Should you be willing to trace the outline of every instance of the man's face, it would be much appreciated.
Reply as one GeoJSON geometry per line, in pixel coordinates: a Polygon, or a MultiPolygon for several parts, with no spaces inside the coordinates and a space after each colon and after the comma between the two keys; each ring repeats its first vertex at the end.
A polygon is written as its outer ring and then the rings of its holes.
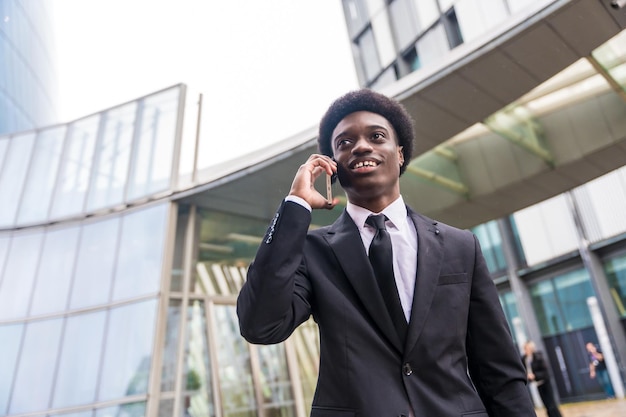
{"type": "Polygon", "coordinates": [[[336,125],[331,137],[331,144],[335,159],[338,165],[338,178],[352,203],[368,208],[373,203],[385,206],[399,197],[399,182],[400,168],[404,161],[402,147],[398,145],[395,131],[387,119],[378,114],[366,111],[360,111],[349,114],[336,125]]]}

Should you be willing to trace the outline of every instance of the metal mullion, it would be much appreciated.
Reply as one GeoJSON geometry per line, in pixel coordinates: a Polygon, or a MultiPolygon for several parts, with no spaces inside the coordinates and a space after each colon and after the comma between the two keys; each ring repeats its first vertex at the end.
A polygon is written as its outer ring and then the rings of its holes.
{"type": "Polygon", "coordinates": [[[209,355],[213,401],[215,412],[215,417],[223,417],[223,412],[221,398],[221,387],[219,373],[219,361],[215,339],[218,333],[214,318],[215,316],[215,305],[209,297],[205,297],[206,326],[209,355]]]}
{"type": "Polygon", "coordinates": [[[196,123],[195,141],[194,146],[193,161],[191,177],[191,184],[192,186],[196,185],[197,177],[197,169],[198,161],[199,145],[201,130],[202,115],[203,101],[203,94],[200,92],[198,100],[198,111],[196,123]]]}
{"type": "Polygon", "coordinates": [[[189,291],[193,265],[193,252],[195,240],[196,224],[197,207],[193,204],[190,208],[185,236],[183,262],[183,293],[181,303],[181,312],[179,338],[177,350],[175,383],[174,390],[175,393],[172,417],[179,417],[182,397],[183,373],[183,368],[185,356],[185,349],[187,330],[188,325],[187,321],[189,298],[189,291]]]}
{"type": "Polygon", "coordinates": [[[258,346],[252,344],[248,344],[248,346],[250,357],[250,363],[252,375],[253,386],[253,390],[254,390],[257,408],[257,417],[266,417],[266,410],[264,406],[263,396],[261,388],[261,377],[262,373],[260,369],[260,359],[259,357],[258,346]]]}
{"type": "Polygon", "coordinates": [[[297,356],[293,344],[293,338],[298,336],[292,336],[285,341],[284,344],[286,358],[288,371],[291,382],[291,386],[297,417],[306,417],[306,414],[304,406],[303,390],[300,377],[297,356]]]}
{"type": "Polygon", "coordinates": [[[162,364],[164,340],[166,336],[167,324],[167,316],[170,299],[170,294],[168,282],[171,280],[171,268],[175,242],[176,230],[176,226],[178,215],[178,205],[174,203],[170,203],[169,208],[169,214],[168,226],[166,235],[163,261],[161,267],[161,277],[159,302],[158,306],[157,317],[155,324],[155,335],[153,339],[151,368],[150,373],[150,379],[148,387],[149,397],[146,407],[146,416],[152,417],[156,417],[159,409],[162,371],[162,364]]]}
{"type": "Polygon", "coordinates": [[[177,112],[177,118],[174,141],[174,148],[172,154],[172,164],[170,174],[170,191],[177,189],[178,181],[182,142],[183,124],[185,112],[186,96],[186,86],[182,83],[179,87],[179,92],[177,112]]]}
{"type": "Polygon", "coordinates": [[[128,204],[128,194],[130,185],[135,173],[136,159],[138,151],[138,143],[141,136],[141,129],[143,122],[143,114],[145,97],[137,101],[137,107],[135,113],[135,118],[133,124],[133,134],[131,144],[131,148],[128,163],[127,175],[122,198],[122,204],[128,204]]]}
{"type": "Polygon", "coordinates": [[[87,213],[88,207],[88,203],[95,187],[95,183],[97,179],[98,168],[101,157],[101,147],[103,142],[104,132],[109,113],[107,110],[101,114],[98,126],[98,129],[95,141],[92,159],[90,176],[87,190],[85,195],[81,212],[84,214],[87,213]]]}
{"type": "MultiPolygon", "coordinates": [[[[24,197],[25,191],[29,182],[29,179],[32,174],[32,167],[34,158],[37,152],[37,146],[41,131],[35,131],[35,137],[33,140],[33,145],[29,156],[28,165],[24,179],[23,185],[20,190],[18,200],[16,203],[16,207],[13,222],[9,225],[14,228],[17,224],[21,206],[24,197]]],[[[7,147],[7,156],[9,150],[7,147]]],[[[15,139],[12,137],[11,141],[15,139]]]]}
{"type": "Polygon", "coordinates": [[[71,122],[73,123],[68,124],[65,131],[61,153],[59,157],[59,163],[56,170],[56,174],[53,188],[52,189],[50,200],[48,204],[48,210],[44,222],[48,222],[51,220],[52,210],[56,197],[57,192],[60,186],[60,175],[64,165],[63,163],[65,159],[66,155],[68,151],[71,134],[73,131],[75,122],[71,122]]]}

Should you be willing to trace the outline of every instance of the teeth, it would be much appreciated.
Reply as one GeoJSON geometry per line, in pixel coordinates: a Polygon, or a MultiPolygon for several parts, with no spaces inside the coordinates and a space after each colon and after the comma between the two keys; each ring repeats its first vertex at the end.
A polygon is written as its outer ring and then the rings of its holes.
{"type": "Polygon", "coordinates": [[[361,167],[369,166],[373,167],[377,165],[375,162],[371,161],[361,161],[363,162],[359,162],[354,165],[354,169],[363,168],[361,167]]]}

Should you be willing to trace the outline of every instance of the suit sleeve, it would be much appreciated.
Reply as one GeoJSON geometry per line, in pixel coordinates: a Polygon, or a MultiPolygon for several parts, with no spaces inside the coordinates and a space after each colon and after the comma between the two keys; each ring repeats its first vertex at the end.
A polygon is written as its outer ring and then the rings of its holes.
{"type": "Polygon", "coordinates": [[[474,235],[475,260],[470,300],[467,342],[468,367],[471,377],[491,417],[501,417],[536,416],[526,385],[527,378],[523,364],[512,339],[499,299],[495,285],[492,280],[477,240],[474,235]]]}
{"type": "Polygon", "coordinates": [[[237,301],[237,311],[241,334],[249,343],[270,344],[282,342],[303,322],[311,315],[310,301],[311,289],[303,260],[303,253],[308,229],[311,219],[311,213],[305,208],[294,202],[284,201],[277,212],[257,252],[255,259],[248,269],[247,280],[240,291],[237,301]]]}

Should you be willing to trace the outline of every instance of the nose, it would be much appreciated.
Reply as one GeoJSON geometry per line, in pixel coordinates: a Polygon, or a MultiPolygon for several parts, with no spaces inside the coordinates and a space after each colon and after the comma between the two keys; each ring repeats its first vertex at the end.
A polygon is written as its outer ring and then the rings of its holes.
{"type": "Polygon", "coordinates": [[[370,142],[365,138],[359,138],[355,143],[352,149],[352,153],[357,155],[360,154],[369,153],[373,151],[373,148],[370,142]]]}

